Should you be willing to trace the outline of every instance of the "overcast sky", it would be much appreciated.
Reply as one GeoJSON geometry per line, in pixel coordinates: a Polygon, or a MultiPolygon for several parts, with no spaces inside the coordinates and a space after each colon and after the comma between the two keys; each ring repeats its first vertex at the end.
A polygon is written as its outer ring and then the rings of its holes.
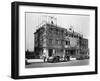
{"type": "Polygon", "coordinates": [[[89,28],[90,20],[90,16],[88,15],[80,15],[76,14],[78,15],[72,14],[74,15],[70,14],[54,14],[40,13],[25,13],[25,17],[26,17],[25,21],[26,25],[26,47],[25,49],[27,50],[34,51],[34,33],[38,27],[39,24],[40,26],[40,24],[45,22],[48,21],[48,22],[50,21],[50,17],[48,16],[51,16],[55,18],[54,20],[54,24],[56,24],[61,27],[64,28],[68,29],[69,27],[70,29],[70,25],[74,30],[75,31],[79,33],[83,34],[84,39],[85,38],[88,38],[89,34],[89,28]]]}

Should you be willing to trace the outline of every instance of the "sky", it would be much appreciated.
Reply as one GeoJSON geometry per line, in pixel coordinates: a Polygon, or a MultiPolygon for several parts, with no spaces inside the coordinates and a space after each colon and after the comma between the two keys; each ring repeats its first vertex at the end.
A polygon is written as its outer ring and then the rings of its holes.
{"type": "Polygon", "coordinates": [[[39,24],[40,26],[41,24],[46,22],[50,22],[51,18],[49,17],[53,17],[54,24],[55,24],[63,28],[69,29],[71,27],[74,31],[79,33],[84,35],[83,36],[83,37],[88,39],[89,35],[89,29],[90,21],[90,17],[89,15],[79,14],[81,15],[77,14],[60,14],[46,13],[38,13],[30,12],[26,12],[25,15],[25,23],[26,33],[25,40],[26,38],[25,43],[26,43],[25,46],[25,50],[34,51],[34,32],[37,31],[35,30],[39,28],[39,24]]]}

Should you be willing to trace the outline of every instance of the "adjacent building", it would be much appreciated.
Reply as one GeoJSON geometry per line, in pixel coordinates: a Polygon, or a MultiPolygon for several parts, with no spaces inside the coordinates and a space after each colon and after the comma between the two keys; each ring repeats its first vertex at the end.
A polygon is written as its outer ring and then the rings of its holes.
{"type": "Polygon", "coordinates": [[[89,57],[89,52],[88,43],[88,39],[82,38],[79,40],[80,44],[80,56],[83,57],[89,58],[88,55],[89,57]]]}

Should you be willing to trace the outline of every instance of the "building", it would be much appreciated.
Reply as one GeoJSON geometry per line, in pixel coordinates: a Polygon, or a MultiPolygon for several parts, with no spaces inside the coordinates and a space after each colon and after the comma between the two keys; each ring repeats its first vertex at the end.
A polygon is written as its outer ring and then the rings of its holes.
{"type": "Polygon", "coordinates": [[[34,51],[37,57],[38,55],[38,58],[42,58],[44,54],[48,59],[48,57],[55,56],[65,57],[68,56],[71,58],[76,58],[80,56],[80,52],[82,55],[84,51],[84,54],[88,48],[88,43],[87,39],[85,39],[84,40],[83,35],[80,34],[71,29],[67,30],[69,29],[62,28],[52,23],[46,23],[44,24],[40,27],[36,31],[34,34],[34,45],[35,43],[34,51]],[[83,50],[81,49],[86,48],[83,50]]]}
{"type": "Polygon", "coordinates": [[[81,37],[79,41],[80,47],[80,56],[83,57],[84,57],[89,58],[89,52],[88,43],[88,39],[82,38],[81,37]],[[87,57],[87,56],[88,56],[88,57],[87,57]]]}
{"type": "Polygon", "coordinates": [[[52,24],[45,24],[41,27],[34,33],[35,37],[35,50],[36,54],[40,56],[40,57],[44,54],[46,54],[46,57],[55,56],[56,55],[63,56],[64,54],[64,35],[65,29],[58,27],[52,24]]]}

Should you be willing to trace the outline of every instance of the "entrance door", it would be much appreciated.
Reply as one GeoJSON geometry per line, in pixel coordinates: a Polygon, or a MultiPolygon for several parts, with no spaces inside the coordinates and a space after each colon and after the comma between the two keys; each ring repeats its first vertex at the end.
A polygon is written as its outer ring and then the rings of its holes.
{"type": "Polygon", "coordinates": [[[53,49],[49,49],[49,57],[52,56],[53,52],[53,49]]]}
{"type": "Polygon", "coordinates": [[[71,50],[70,53],[71,51],[71,55],[75,55],[75,50],[71,50]]]}

